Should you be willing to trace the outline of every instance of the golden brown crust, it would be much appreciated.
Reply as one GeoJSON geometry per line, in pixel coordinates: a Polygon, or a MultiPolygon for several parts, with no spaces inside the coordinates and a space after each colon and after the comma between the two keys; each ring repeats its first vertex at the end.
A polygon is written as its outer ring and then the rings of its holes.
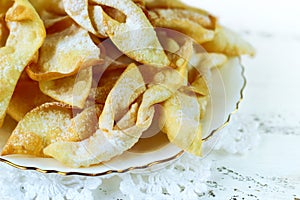
{"type": "MultiPolygon", "coordinates": [[[[30,111],[36,107],[37,107],[47,102],[51,102],[55,100],[51,98],[50,97],[45,95],[41,92],[39,87],[39,83],[34,81],[30,79],[24,75],[21,76],[24,78],[20,78],[16,87],[13,95],[8,107],[7,112],[14,120],[19,121],[30,111]]],[[[22,73],[25,74],[27,73],[22,73]]]]}
{"type": "Polygon", "coordinates": [[[246,41],[243,39],[237,34],[231,30],[227,28],[223,27],[219,25],[216,29],[215,38],[211,41],[207,42],[201,45],[209,52],[211,52],[222,53],[228,56],[232,56],[249,55],[253,56],[255,55],[255,51],[251,44],[246,41]]]}
{"type": "Polygon", "coordinates": [[[0,117],[0,126],[2,125],[6,112],[8,106],[11,98],[13,94],[14,89],[21,74],[25,67],[31,62],[35,55],[38,50],[44,41],[46,33],[43,23],[38,15],[35,10],[27,0],[16,0],[11,8],[10,7],[6,14],[6,20],[8,29],[9,28],[10,32],[4,47],[0,48],[0,117]]]}
{"type": "Polygon", "coordinates": [[[41,157],[50,156],[71,167],[84,167],[100,163],[121,154],[134,145],[153,122],[162,124],[163,130],[167,135],[170,142],[187,151],[201,156],[202,122],[209,99],[209,75],[211,68],[223,65],[227,60],[227,56],[254,55],[254,48],[232,31],[219,25],[217,18],[206,11],[188,6],[178,0],[53,0],[49,1],[33,0],[16,0],[14,1],[0,1],[0,126],[7,111],[13,118],[20,121],[3,149],[2,155],[17,154],[28,154],[41,157]],[[161,119],[154,119],[154,106],[158,104],[166,110],[161,119]],[[29,77],[23,72],[25,67],[29,77]]]}

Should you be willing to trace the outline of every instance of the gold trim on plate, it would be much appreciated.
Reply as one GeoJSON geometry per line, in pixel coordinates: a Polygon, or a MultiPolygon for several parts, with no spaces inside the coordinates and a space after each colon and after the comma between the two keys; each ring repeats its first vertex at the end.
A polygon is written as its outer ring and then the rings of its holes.
{"type": "MultiPolygon", "coordinates": [[[[127,168],[122,170],[109,170],[104,172],[98,173],[94,173],[72,172],[62,172],[55,170],[45,170],[34,167],[27,167],[15,164],[5,159],[1,158],[0,157],[0,162],[2,162],[18,169],[23,170],[27,170],[36,171],[41,173],[48,174],[52,173],[61,175],[65,176],[70,175],[91,176],[89,177],[101,176],[116,173],[125,173],[130,171],[137,170],[146,169],[155,165],[156,165],[168,162],[176,159],[183,155],[184,151],[183,150],[171,157],[164,159],[152,162],[145,165],[127,168]]],[[[231,112],[228,116],[227,120],[218,128],[214,130],[206,137],[202,139],[202,141],[206,141],[216,133],[228,125],[231,119],[232,115],[236,113],[238,111],[240,104],[242,101],[244,97],[244,90],[247,84],[247,81],[245,75],[245,69],[241,62],[241,61],[240,57],[239,60],[240,66],[242,70],[241,73],[243,80],[243,85],[240,91],[240,98],[236,104],[235,110],[231,112]]]]}
{"type": "Polygon", "coordinates": [[[236,113],[238,111],[240,104],[243,100],[244,99],[244,95],[243,93],[246,86],[247,82],[245,75],[245,69],[241,62],[241,60],[239,57],[239,62],[242,70],[241,73],[243,80],[243,85],[240,91],[240,98],[238,102],[236,104],[235,110],[231,112],[228,116],[227,120],[224,123],[224,124],[219,127],[211,132],[208,136],[202,139],[202,141],[206,141],[211,137],[217,132],[219,131],[228,125],[231,119],[232,115],[236,113]]]}

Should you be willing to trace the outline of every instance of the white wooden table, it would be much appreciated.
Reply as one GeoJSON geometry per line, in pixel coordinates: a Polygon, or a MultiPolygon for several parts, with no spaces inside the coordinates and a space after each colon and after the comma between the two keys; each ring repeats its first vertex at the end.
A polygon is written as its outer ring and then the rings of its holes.
{"type": "MultiPolygon", "coordinates": [[[[221,181],[223,186],[229,193],[225,196],[218,196],[219,199],[289,199],[300,198],[300,113],[300,96],[299,92],[300,84],[300,27],[298,5],[297,1],[244,1],[226,0],[221,2],[216,0],[210,1],[204,1],[198,2],[221,17],[222,22],[241,33],[244,37],[255,46],[257,53],[255,58],[243,58],[243,62],[246,68],[247,86],[245,93],[245,99],[241,106],[240,114],[246,122],[253,120],[258,122],[258,127],[253,127],[252,131],[259,131],[261,138],[260,144],[256,148],[245,155],[241,156],[218,157],[218,167],[226,167],[220,173],[216,172],[216,180],[221,181]]],[[[197,1],[189,1],[193,4],[197,1]]]]}

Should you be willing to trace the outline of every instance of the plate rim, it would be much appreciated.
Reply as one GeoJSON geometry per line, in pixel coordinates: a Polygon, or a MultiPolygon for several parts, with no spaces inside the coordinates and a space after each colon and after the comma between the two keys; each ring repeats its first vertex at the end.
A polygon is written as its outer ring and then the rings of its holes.
{"type": "MultiPolygon", "coordinates": [[[[47,170],[41,169],[37,167],[31,167],[19,165],[12,162],[1,157],[0,158],[0,162],[8,165],[20,170],[26,171],[34,171],[39,172],[45,174],[57,174],[65,176],[77,175],[79,176],[96,177],[103,176],[111,174],[119,174],[129,172],[131,172],[135,170],[140,170],[149,168],[155,165],[157,165],[165,163],[170,161],[175,160],[180,157],[184,154],[184,150],[181,150],[180,152],[168,158],[162,159],[163,160],[154,161],[144,165],[131,167],[119,170],[108,170],[103,172],[97,173],[74,172],[66,172],[55,170],[47,170]]],[[[245,74],[245,68],[241,60],[241,57],[237,57],[238,60],[240,65],[243,84],[240,90],[239,99],[235,104],[235,109],[229,113],[228,117],[227,118],[223,124],[217,128],[211,131],[209,135],[202,139],[202,141],[206,141],[214,135],[219,131],[226,127],[229,123],[231,119],[232,115],[233,115],[239,110],[241,102],[243,101],[244,97],[244,91],[246,87],[247,83],[247,80],[245,74]]]]}

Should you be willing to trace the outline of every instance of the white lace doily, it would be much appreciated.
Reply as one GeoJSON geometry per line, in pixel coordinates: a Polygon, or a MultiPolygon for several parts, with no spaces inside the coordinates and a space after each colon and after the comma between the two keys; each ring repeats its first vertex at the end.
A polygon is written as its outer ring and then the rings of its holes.
{"type": "MultiPolygon", "coordinates": [[[[212,180],[211,174],[220,169],[214,169],[214,162],[209,155],[204,158],[199,158],[186,153],[174,163],[161,170],[152,173],[140,174],[127,173],[125,174],[118,174],[102,177],[61,176],[56,174],[43,174],[33,171],[22,171],[1,163],[0,168],[1,178],[0,185],[0,199],[34,199],[38,200],[45,199],[82,199],[87,200],[102,197],[120,199],[196,199],[202,197],[213,196],[213,189],[216,185],[212,180]]],[[[250,123],[248,118],[246,122],[241,116],[234,115],[232,119],[232,123],[220,132],[222,138],[216,146],[214,151],[225,151],[229,153],[244,153],[252,148],[258,143],[259,137],[259,133],[252,127],[260,124],[254,118],[250,123]],[[252,131],[249,131],[249,125],[252,131]]],[[[225,169],[221,169],[222,174],[225,169]]]]}
{"type": "Polygon", "coordinates": [[[0,165],[0,200],[27,200],[31,199],[40,200],[47,200],[51,199],[55,200],[72,199],[78,200],[107,199],[175,199],[230,199],[234,200],[251,199],[260,199],[261,196],[265,199],[297,199],[296,191],[300,191],[300,186],[299,181],[289,178],[263,176],[257,173],[251,176],[247,174],[231,169],[223,164],[219,161],[220,153],[222,157],[229,157],[233,154],[243,154],[247,153],[257,146],[261,135],[274,134],[298,134],[294,131],[299,127],[299,123],[293,124],[279,115],[260,118],[254,115],[248,116],[238,115],[234,115],[230,124],[219,133],[218,137],[222,137],[216,145],[213,151],[204,158],[195,157],[186,153],[176,161],[163,169],[150,173],[137,173],[115,174],[109,176],[99,177],[67,176],[63,176],[55,174],[43,174],[33,171],[22,171],[3,164],[0,165]],[[283,130],[285,123],[289,123],[290,128],[280,132],[280,126],[283,130]],[[271,119],[273,120],[267,121],[260,119],[271,119]]]}

